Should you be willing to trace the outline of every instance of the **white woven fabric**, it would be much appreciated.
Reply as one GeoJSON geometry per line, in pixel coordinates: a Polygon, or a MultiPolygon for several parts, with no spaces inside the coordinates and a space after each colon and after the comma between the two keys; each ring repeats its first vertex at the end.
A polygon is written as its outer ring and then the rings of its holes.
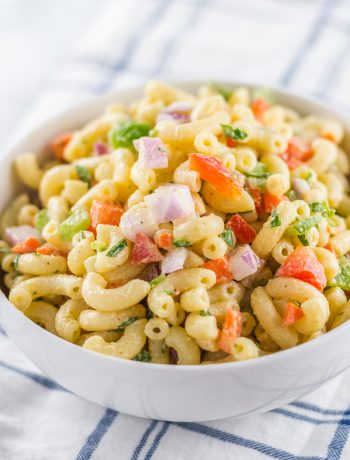
{"type": "MultiPolygon", "coordinates": [[[[110,0],[102,9],[63,69],[56,72],[50,88],[41,98],[24,124],[26,128],[54,113],[93,95],[115,88],[141,83],[150,78],[198,78],[256,81],[268,84],[283,84],[345,108],[350,106],[349,53],[350,9],[347,0],[178,0],[110,0]]],[[[268,413],[239,420],[229,420],[207,423],[170,423],[134,418],[87,402],[64,390],[42,375],[16,348],[2,331],[0,341],[0,459],[5,460],[133,459],[175,460],[188,459],[275,459],[336,460],[350,458],[350,411],[349,372],[336,378],[304,399],[268,413]]]]}

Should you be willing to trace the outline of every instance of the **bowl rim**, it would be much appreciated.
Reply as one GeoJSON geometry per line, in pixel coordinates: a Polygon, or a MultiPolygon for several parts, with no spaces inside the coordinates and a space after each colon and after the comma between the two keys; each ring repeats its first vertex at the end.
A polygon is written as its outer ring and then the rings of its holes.
{"type": "MultiPolygon", "coordinates": [[[[74,347],[75,352],[88,352],[93,355],[95,359],[104,359],[108,362],[120,365],[134,367],[139,366],[143,369],[148,369],[160,372],[167,370],[171,372],[202,372],[206,373],[221,369],[239,369],[243,367],[256,367],[270,363],[272,364],[289,357],[293,354],[299,354],[306,350],[312,351],[315,347],[321,348],[321,345],[327,345],[329,341],[333,342],[336,336],[346,329],[350,329],[350,320],[312,340],[299,344],[294,347],[267,354],[254,359],[221,363],[217,363],[201,365],[179,365],[159,364],[139,361],[129,360],[100,353],[80,347],[42,328],[28,318],[11,303],[4,292],[0,289],[0,296],[7,306],[15,311],[15,314],[21,315],[21,319],[28,322],[28,327],[38,328],[39,333],[47,334],[50,340],[57,341],[58,346],[63,343],[68,347],[74,347]]],[[[48,126],[56,123],[65,116],[72,115],[76,112],[81,112],[96,105],[107,104],[121,96],[125,92],[140,92],[144,87],[144,83],[114,90],[100,95],[95,95],[81,102],[64,109],[42,120],[34,126],[23,130],[19,130],[18,135],[13,136],[4,146],[0,158],[0,170],[3,163],[19,154],[15,152],[19,145],[23,143],[27,137],[41,132],[48,126]]],[[[327,111],[334,117],[350,128],[350,118],[339,108],[327,103],[319,102],[313,97],[281,85],[269,85],[251,81],[219,80],[218,83],[229,88],[244,86],[250,89],[265,88],[275,93],[277,97],[281,96],[296,100],[296,102],[317,108],[321,111],[327,111]]],[[[198,87],[208,83],[208,80],[194,79],[167,79],[163,81],[185,90],[189,87],[198,87]]]]}

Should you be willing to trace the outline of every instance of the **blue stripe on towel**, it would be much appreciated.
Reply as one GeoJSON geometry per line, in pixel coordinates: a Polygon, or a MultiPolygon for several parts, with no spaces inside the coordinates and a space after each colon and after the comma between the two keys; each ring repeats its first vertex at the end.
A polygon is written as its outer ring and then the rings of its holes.
{"type": "Polygon", "coordinates": [[[322,414],[327,415],[338,415],[342,416],[346,415],[350,415],[350,411],[349,409],[345,411],[338,410],[326,409],[320,407],[313,404],[307,403],[303,401],[293,401],[293,402],[289,404],[289,406],[293,406],[311,411],[322,414]]]}
{"type": "Polygon", "coordinates": [[[327,455],[325,460],[338,460],[342,458],[342,454],[349,435],[350,424],[348,419],[343,418],[339,423],[335,431],[333,438],[328,447],[327,455]]]}
{"type": "Polygon", "coordinates": [[[98,423],[95,428],[88,437],[86,441],[77,455],[76,460],[89,460],[92,456],[98,447],[102,439],[105,435],[111,426],[118,414],[119,413],[111,409],[107,408],[104,414],[98,423]]]}
{"type": "Polygon", "coordinates": [[[173,424],[186,430],[187,430],[211,437],[218,440],[228,443],[241,446],[250,449],[252,449],[266,455],[279,460],[326,460],[316,456],[296,456],[290,453],[263,443],[248,439],[211,427],[197,423],[183,423],[177,422],[173,424]]]}
{"type": "Polygon", "coordinates": [[[131,460],[137,460],[139,457],[141,451],[147,442],[149,437],[156,427],[159,421],[153,420],[149,425],[147,429],[144,432],[143,436],[142,436],[140,441],[136,447],[131,458],[131,460]]]}
{"type": "Polygon", "coordinates": [[[162,427],[156,436],[150,448],[144,458],[144,460],[150,460],[160,443],[160,442],[168,430],[170,426],[170,422],[163,422],[163,426],[162,427]]]}
{"type": "Polygon", "coordinates": [[[39,374],[33,373],[34,372],[24,370],[11,365],[4,362],[0,361],[0,367],[4,368],[11,371],[28,378],[33,381],[46,388],[52,390],[57,390],[67,392],[69,391],[67,390],[50,379],[47,378],[39,374]]]}

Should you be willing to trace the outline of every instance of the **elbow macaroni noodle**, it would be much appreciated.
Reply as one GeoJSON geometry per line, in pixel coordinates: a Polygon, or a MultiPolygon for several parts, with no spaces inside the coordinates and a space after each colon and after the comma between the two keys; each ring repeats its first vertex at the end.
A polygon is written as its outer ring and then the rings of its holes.
{"type": "Polygon", "coordinates": [[[216,85],[202,86],[195,96],[157,80],[146,84],[144,97],[128,108],[115,104],[90,123],[53,141],[51,150],[57,157],[55,162],[38,162],[37,152],[20,154],[14,161],[14,169],[21,182],[32,191],[18,196],[3,212],[0,221],[0,258],[9,300],[32,321],[61,338],[89,350],[114,357],[158,364],[193,365],[247,360],[308,342],[350,319],[350,306],[347,293],[350,289],[350,202],[347,179],[350,163],[343,144],[344,130],[338,122],[311,115],[304,116],[287,107],[265,101],[257,112],[254,96],[247,88],[223,89],[216,85]],[[140,144],[132,142],[144,138],[142,156],[140,144]],[[31,203],[33,189],[39,197],[31,203]]]}

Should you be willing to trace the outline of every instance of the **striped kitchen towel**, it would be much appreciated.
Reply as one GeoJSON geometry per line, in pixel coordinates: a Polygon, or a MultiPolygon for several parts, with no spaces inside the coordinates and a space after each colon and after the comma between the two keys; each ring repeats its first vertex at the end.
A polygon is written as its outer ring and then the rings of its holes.
{"type": "MultiPolygon", "coordinates": [[[[262,84],[282,84],[346,109],[350,106],[350,6],[347,0],[191,0],[113,0],[103,5],[93,24],[62,70],[55,72],[55,77],[23,125],[28,128],[43,118],[94,95],[117,88],[142,83],[151,78],[165,79],[190,78],[258,81],[262,84]]],[[[334,460],[350,458],[350,372],[343,374],[305,398],[268,413],[243,419],[200,423],[173,423],[139,419],[97,406],[75,396],[41,374],[16,348],[1,329],[0,332],[0,460],[67,460],[152,459],[156,460],[207,459],[233,459],[334,460]]]]}

